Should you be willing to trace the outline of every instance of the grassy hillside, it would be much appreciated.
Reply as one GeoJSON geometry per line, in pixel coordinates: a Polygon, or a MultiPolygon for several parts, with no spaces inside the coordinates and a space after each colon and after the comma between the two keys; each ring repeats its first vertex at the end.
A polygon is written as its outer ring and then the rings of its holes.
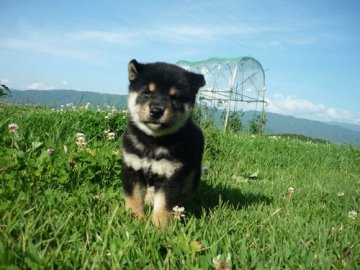
{"type": "Polygon", "coordinates": [[[205,128],[206,146],[203,163],[207,173],[202,176],[202,184],[194,203],[185,204],[185,216],[180,222],[174,218],[165,230],[159,231],[152,226],[150,218],[144,221],[135,220],[124,210],[123,195],[119,179],[120,165],[120,140],[127,116],[125,112],[98,112],[83,110],[56,112],[50,110],[25,106],[8,106],[0,103],[0,227],[0,268],[24,269],[28,268],[89,269],[329,269],[360,269],[360,246],[359,242],[360,222],[358,215],[360,202],[360,149],[355,147],[318,143],[275,137],[255,137],[245,134],[222,133],[209,126],[205,128]],[[84,133],[86,144],[82,144],[75,136],[79,132],[84,133]],[[116,133],[116,140],[109,140],[108,131],[116,133]]]}

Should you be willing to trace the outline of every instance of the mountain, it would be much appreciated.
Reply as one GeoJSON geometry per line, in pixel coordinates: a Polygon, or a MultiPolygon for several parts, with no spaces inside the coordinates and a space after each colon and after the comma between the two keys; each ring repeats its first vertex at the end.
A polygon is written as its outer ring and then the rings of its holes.
{"type": "MultiPolygon", "coordinates": [[[[270,135],[278,135],[282,134],[293,135],[300,135],[316,139],[328,141],[345,144],[360,145],[360,126],[343,123],[337,123],[337,125],[331,124],[324,122],[316,121],[273,113],[266,112],[266,116],[267,120],[265,130],[265,134],[270,135]],[[358,126],[359,130],[356,129],[358,126]]],[[[252,111],[245,111],[241,119],[245,129],[249,129],[249,122],[257,116],[260,112],[252,111]]],[[[222,127],[221,117],[222,111],[218,110],[214,115],[215,122],[218,127],[222,127]]]]}
{"type": "MultiPolygon", "coordinates": [[[[267,122],[265,132],[267,134],[292,134],[301,135],[313,138],[339,143],[356,145],[360,145],[360,126],[343,123],[329,123],[298,118],[272,113],[267,113],[267,122]]],[[[89,101],[92,106],[102,106],[107,105],[122,108],[126,106],[127,95],[122,95],[108,94],[95,92],[68,90],[12,90],[12,96],[5,98],[10,103],[44,105],[53,108],[58,108],[62,105],[72,103],[76,105],[85,104],[89,101]]],[[[246,129],[248,128],[249,122],[258,112],[248,111],[243,114],[242,121],[246,129]]],[[[222,112],[218,110],[214,115],[215,121],[219,127],[221,123],[220,117],[222,112]]]]}
{"type": "Polygon", "coordinates": [[[127,95],[121,95],[102,93],[86,91],[66,90],[11,90],[11,96],[6,97],[6,101],[10,103],[22,104],[45,105],[52,108],[58,108],[62,105],[65,105],[71,103],[75,105],[80,105],[85,104],[89,102],[92,106],[102,106],[107,105],[122,108],[126,108],[127,99],[127,95]]]}
{"type": "Polygon", "coordinates": [[[271,113],[267,113],[267,122],[265,132],[268,134],[297,134],[307,136],[313,138],[325,140],[339,143],[360,145],[360,131],[357,131],[343,127],[325,123],[323,122],[297,118],[290,116],[286,116],[278,114],[271,113]]]}
{"type": "Polygon", "coordinates": [[[345,123],[337,122],[331,121],[333,122],[325,122],[331,125],[339,126],[344,128],[349,129],[360,132],[360,121],[358,125],[354,124],[345,123]]]}

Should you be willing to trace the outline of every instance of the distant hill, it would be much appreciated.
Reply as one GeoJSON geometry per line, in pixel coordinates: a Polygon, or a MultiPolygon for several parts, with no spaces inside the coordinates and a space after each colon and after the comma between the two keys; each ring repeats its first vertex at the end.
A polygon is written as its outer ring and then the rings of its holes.
{"type": "MultiPolygon", "coordinates": [[[[354,125],[343,123],[328,123],[303,119],[272,113],[267,113],[267,122],[265,132],[267,134],[292,134],[301,135],[317,139],[325,140],[340,143],[356,145],[360,145],[360,125],[354,125]]],[[[23,90],[25,91],[12,90],[12,96],[6,98],[7,102],[21,104],[45,105],[52,108],[58,108],[69,103],[73,103],[77,105],[85,104],[89,101],[92,106],[104,106],[105,104],[122,108],[126,107],[127,96],[84,91],[66,90],[23,90]]],[[[254,117],[255,111],[246,111],[242,119],[245,128],[248,128],[248,122],[254,117]]],[[[220,119],[221,111],[217,111],[215,115],[215,122],[220,126],[220,119]]]]}
{"type": "MultiPolygon", "coordinates": [[[[272,135],[286,134],[301,135],[317,139],[339,143],[345,144],[360,145],[360,126],[344,123],[329,123],[299,118],[273,113],[266,112],[267,120],[265,130],[265,134],[272,135]],[[356,130],[358,126],[359,130],[356,130]]],[[[255,111],[246,111],[241,119],[245,129],[249,128],[249,122],[259,113],[255,111]]],[[[222,126],[220,118],[222,111],[217,111],[215,114],[215,121],[218,126],[222,126]]]]}
{"type": "Polygon", "coordinates": [[[278,114],[271,113],[267,113],[267,123],[265,132],[268,134],[298,134],[318,139],[347,144],[351,144],[360,145],[360,131],[357,131],[339,126],[336,126],[332,124],[328,124],[323,122],[297,118],[290,116],[286,116],[278,114]]]}
{"type": "Polygon", "coordinates": [[[93,106],[102,106],[106,105],[124,108],[126,107],[127,97],[126,95],[120,95],[101,93],[86,91],[64,90],[11,90],[11,96],[6,97],[7,102],[19,104],[45,105],[52,108],[58,108],[62,105],[73,103],[74,105],[78,105],[85,104],[89,102],[93,106]]]}
{"type": "Polygon", "coordinates": [[[344,128],[349,129],[360,132],[360,121],[358,125],[354,124],[345,123],[337,122],[325,122],[331,125],[339,126],[344,128]]]}

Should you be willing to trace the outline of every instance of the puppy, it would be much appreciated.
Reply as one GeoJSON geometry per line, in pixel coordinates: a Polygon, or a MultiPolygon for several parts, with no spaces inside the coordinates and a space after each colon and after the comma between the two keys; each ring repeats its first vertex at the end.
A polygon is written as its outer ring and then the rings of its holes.
{"type": "Polygon", "coordinates": [[[128,106],[130,117],[126,131],[123,138],[121,178],[125,195],[125,207],[133,213],[137,218],[143,218],[145,198],[153,205],[153,222],[156,227],[164,227],[168,224],[169,216],[174,206],[178,204],[182,194],[192,195],[197,189],[200,181],[201,165],[204,143],[203,135],[200,129],[191,119],[192,111],[199,88],[206,84],[203,75],[190,72],[175,65],[160,62],[145,64],[132,60],[128,66],[129,85],[128,106]]]}

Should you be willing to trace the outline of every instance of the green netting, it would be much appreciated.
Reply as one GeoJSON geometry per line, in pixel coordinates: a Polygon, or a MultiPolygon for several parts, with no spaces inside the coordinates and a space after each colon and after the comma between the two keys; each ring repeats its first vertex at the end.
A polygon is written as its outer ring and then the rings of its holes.
{"type": "Polygon", "coordinates": [[[254,103],[265,103],[265,73],[260,63],[255,59],[251,57],[235,57],[233,58],[211,58],[201,61],[179,61],[177,64],[190,71],[200,73],[204,75],[206,80],[206,85],[200,89],[199,96],[200,99],[209,101],[213,106],[231,108],[231,110],[237,110],[242,109],[241,102],[254,103]]]}
{"type": "Polygon", "coordinates": [[[180,60],[177,64],[181,66],[184,65],[193,66],[202,65],[210,63],[218,64],[219,63],[224,63],[237,62],[250,60],[258,63],[258,64],[261,68],[261,64],[255,59],[251,57],[246,56],[244,57],[233,57],[229,58],[223,57],[213,57],[206,60],[194,61],[180,60]]]}

